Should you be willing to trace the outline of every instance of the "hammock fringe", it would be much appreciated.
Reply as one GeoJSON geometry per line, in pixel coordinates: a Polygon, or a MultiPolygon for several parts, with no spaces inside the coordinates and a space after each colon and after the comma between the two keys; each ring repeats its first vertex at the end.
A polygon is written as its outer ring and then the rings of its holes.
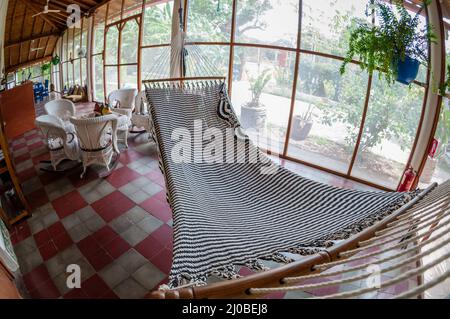
{"type": "Polygon", "coordinates": [[[181,274],[173,277],[171,276],[169,280],[169,284],[160,286],[159,289],[163,290],[180,288],[180,286],[203,286],[207,284],[207,279],[213,275],[223,279],[236,279],[242,277],[237,271],[237,267],[246,267],[254,272],[258,272],[270,270],[270,268],[264,265],[262,261],[273,261],[277,263],[286,264],[292,263],[296,260],[283,254],[284,251],[302,256],[310,256],[334,245],[334,241],[344,240],[360,232],[386,217],[407,203],[421,192],[418,190],[410,193],[406,193],[397,200],[382,208],[377,212],[347,227],[341,231],[334,233],[307,245],[298,245],[294,247],[285,248],[269,254],[262,256],[257,259],[251,259],[243,262],[225,266],[211,271],[206,274],[194,276],[190,276],[186,274],[181,274]]]}

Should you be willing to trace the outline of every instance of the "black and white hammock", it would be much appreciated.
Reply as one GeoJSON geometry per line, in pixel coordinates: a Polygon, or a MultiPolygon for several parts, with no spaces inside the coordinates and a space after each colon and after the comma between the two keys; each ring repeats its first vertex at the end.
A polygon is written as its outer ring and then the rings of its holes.
{"type": "Polygon", "coordinates": [[[266,269],[260,260],[269,260],[286,263],[292,261],[288,253],[308,255],[330,246],[336,241],[346,239],[385,217],[412,199],[416,193],[391,193],[342,189],[306,179],[272,162],[242,134],[237,118],[229,102],[224,83],[215,80],[193,83],[146,83],[146,94],[150,107],[154,130],[153,134],[159,150],[161,168],[166,180],[168,200],[172,208],[174,237],[173,262],[169,280],[169,288],[175,288],[187,284],[204,285],[209,275],[214,275],[230,279],[238,277],[236,266],[246,266],[253,270],[266,269]],[[236,134],[231,143],[214,137],[215,146],[223,145],[223,160],[197,162],[199,154],[206,147],[211,147],[211,140],[200,142],[194,138],[194,121],[202,124],[202,132],[212,128],[223,134],[236,134]],[[173,134],[177,128],[192,135],[192,139],[183,141],[192,151],[187,161],[181,162],[173,158],[173,151],[179,149],[180,140],[175,140],[173,134]],[[234,161],[230,161],[230,151],[232,151],[234,161]],[[253,162],[255,154],[259,160],[253,162]]]}

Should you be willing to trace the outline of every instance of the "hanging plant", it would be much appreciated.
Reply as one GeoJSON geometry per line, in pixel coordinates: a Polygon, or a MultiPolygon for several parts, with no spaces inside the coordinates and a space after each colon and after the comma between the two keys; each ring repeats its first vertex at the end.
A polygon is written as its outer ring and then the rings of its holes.
{"type": "Polygon", "coordinates": [[[52,58],[51,62],[54,66],[58,65],[60,62],[60,57],[57,55],[56,55],[52,58]]]}
{"type": "Polygon", "coordinates": [[[430,4],[432,0],[424,0],[416,15],[411,15],[403,5],[403,1],[396,0],[392,5],[381,0],[371,0],[366,12],[367,20],[353,19],[350,28],[350,34],[349,47],[344,61],[340,69],[341,74],[345,73],[345,68],[355,57],[361,62],[360,67],[371,75],[376,70],[380,71],[380,76],[384,76],[389,84],[398,81],[405,84],[409,84],[416,78],[420,63],[428,68],[428,44],[438,42],[432,26],[420,27],[420,16],[424,9],[430,4]],[[379,22],[377,25],[371,23],[373,13],[379,22]]]}
{"type": "Polygon", "coordinates": [[[46,72],[50,71],[51,67],[51,63],[49,62],[50,63],[45,63],[41,65],[41,69],[42,73],[48,73],[46,72]]]}

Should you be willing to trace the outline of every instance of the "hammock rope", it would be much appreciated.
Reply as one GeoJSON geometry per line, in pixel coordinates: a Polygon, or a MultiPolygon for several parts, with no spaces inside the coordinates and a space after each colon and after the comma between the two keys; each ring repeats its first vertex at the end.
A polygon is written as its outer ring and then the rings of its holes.
{"type": "MultiPolygon", "coordinates": [[[[285,286],[265,288],[252,288],[247,292],[252,295],[258,295],[278,292],[301,291],[339,285],[364,279],[371,276],[373,272],[367,272],[342,279],[338,279],[312,284],[298,285],[297,283],[309,279],[330,278],[350,272],[363,270],[372,265],[381,265],[401,257],[405,258],[379,270],[379,274],[398,270],[414,262],[419,265],[416,269],[410,270],[390,280],[385,281],[376,287],[369,287],[314,298],[326,299],[331,298],[349,298],[359,296],[397,284],[413,276],[422,275],[427,271],[450,259],[450,253],[445,253],[424,265],[422,263],[423,259],[440,250],[449,246],[450,242],[447,230],[450,223],[450,219],[444,222],[442,220],[450,216],[450,212],[447,208],[450,198],[447,192],[445,205],[435,203],[436,194],[429,195],[421,206],[427,205],[422,212],[413,216],[407,212],[409,222],[415,226],[411,231],[407,229],[405,234],[398,236],[393,240],[377,242],[389,235],[376,236],[370,240],[376,244],[347,251],[340,254],[344,257],[377,247],[381,250],[375,253],[352,257],[342,260],[316,265],[314,269],[323,271],[322,273],[283,278],[280,282],[284,284],[296,284],[295,286],[285,286]],[[362,264],[334,271],[325,271],[330,268],[374,256],[395,249],[406,247],[411,242],[414,246],[403,251],[374,261],[370,260],[362,264]],[[411,233],[418,233],[414,237],[393,246],[380,248],[385,244],[411,235],[411,233]],[[435,225],[424,233],[418,234],[422,230],[428,228],[431,223],[435,225]],[[435,205],[441,209],[437,213],[435,205]],[[421,250],[425,247],[429,247],[425,250],[421,250]],[[431,222],[427,220],[434,218],[431,222]],[[422,237],[422,242],[418,241],[422,237]],[[424,215],[428,217],[423,219],[424,215]],[[440,242],[444,238],[448,238],[440,242]]],[[[427,283],[411,289],[394,298],[412,298],[443,282],[450,277],[450,272],[447,270],[427,283]]],[[[449,189],[448,182],[438,189],[439,196],[449,189]]],[[[386,228],[387,232],[396,226],[396,222],[390,222],[386,228]]],[[[395,219],[405,221],[404,214],[395,219]]]]}
{"type": "MultiPolygon", "coordinates": [[[[268,288],[254,288],[250,289],[250,293],[254,295],[261,294],[267,294],[277,292],[298,291],[315,289],[343,284],[365,279],[373,275],[371,272],[366,272],[361,274],[338,280],[321,282],[321,283],[286,287],[268,288]]],[[[391,266],[380,269],[379,274],[380,274],[396,270],[421,259],[431,253],[450,243],[450,239],[441,244],[435,249],[431,249],[424,253],[419,254],[400,262],[392,264],[391,266]]],[[[444,261],[450,257],[450,253],[449,253],[422,269],[417,269],[411,274],[406,273],[404,277],[395,279],[400,281],[391,282],[394,284],[402,281],[406,278],[408,278],[414,275],[423,273],[426,270],[444,261]]],[[[375,290],[382,288],[381,286],[379,287],[374,287],[375,290]]],[[[389,286],[389,281],[385,282],[386,286],[389,286]]],[[[374,262],[373,265],[379,264],[379,262],[374,262]]]]}
{"type": "Polygon", "coordinates": [[[156,58],[154,63],[147,73],[145,74],[143,83],[156,82],[160,81],[164,82],[171,79],[196,78],[201,78],[208,77],[212,78],[223,79],[224,75],[212,61],[203,54],[201,49],[202,45],[196,45],[187,41],[184,28],[183,15],[183,9],[180,1],[180,6],[178,10],[180,24],[177,34],[173,37],[168,53],[166,49],[156,58]]]}
{"type": "MultiPolygon", "coordinates": [[[[405,233],[401,234],[380,242],[365,246],[357,248],[344,252],[343,251],[340,255],[341,257],[345,257],[365,250],[367,249],[374,248],[378,246],[387,244],[391,242],[403,239],[408,237],[415,233],[416,233],[420,230],[422,230],[447,217],[447,215],[445,215],[424,224],[417,228],[413,227],[405,233]]],[[[447,222],[442,225],[446,225],[450,222],[447,222]]],[[[433,232],[430,229],[428,233],[429,233],[433,232]]],[[[379,238],[385,238],[387,237],[383,236],[379,238]]]]}

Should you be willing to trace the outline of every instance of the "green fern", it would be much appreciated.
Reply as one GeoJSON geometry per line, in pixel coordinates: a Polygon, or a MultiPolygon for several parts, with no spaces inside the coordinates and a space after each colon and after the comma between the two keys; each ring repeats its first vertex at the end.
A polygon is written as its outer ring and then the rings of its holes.
{"type": "Polygon", "coordinates": [[[407,56],[417,60],[422,64],[428,68],[428,45],[431,43],[436,43],[437,39],[433,27],[429,25],[420,29],[420,15],[425,8],[431,3],[431,0],[426,0],[422,1],[422,5],[415,15],[411,15],[403,5],[403,1],[399,0],[394,0],[392,5],[380,0],[371,0],[366,11],[367,20],[353,19],[349,27],[350,31],[349,47],[343,63],[340,69],[341,74],[345,73],[346,65],[355,59],[360,61],[360,67],[372,75],[375,70],[380,71],[380,76],[384,75],[388,83],[393,83],[397,76],[397,65],[400,61],[404,61],[407,56]],[[378,24],[372,24],[371,20],[374,16],[377,20],[378,24]]]}

